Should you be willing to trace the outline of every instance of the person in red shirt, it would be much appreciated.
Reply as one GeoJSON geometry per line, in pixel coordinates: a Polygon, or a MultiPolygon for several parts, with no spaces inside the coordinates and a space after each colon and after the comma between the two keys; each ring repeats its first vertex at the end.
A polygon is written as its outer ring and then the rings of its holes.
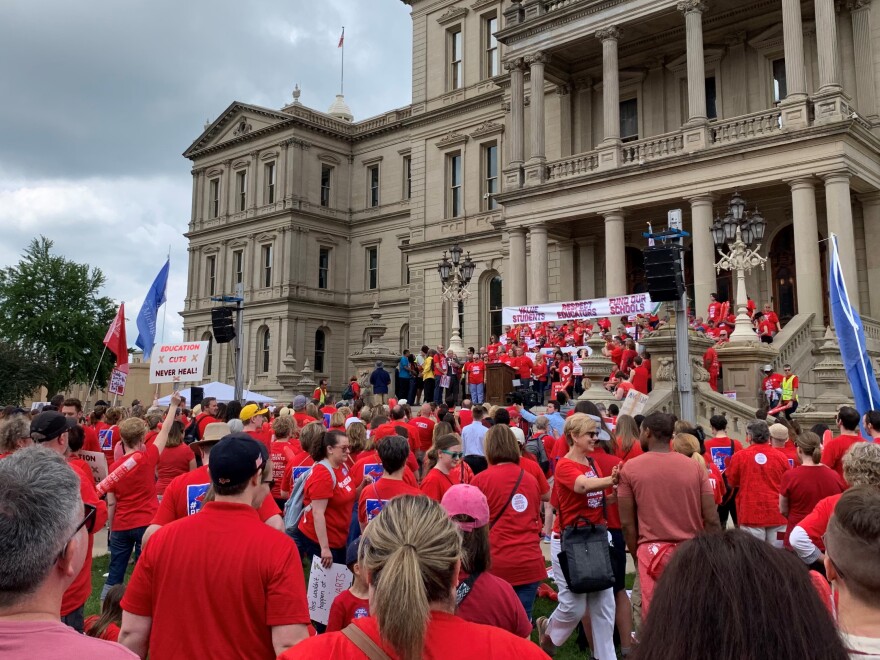
{"type": "Polygon", "coordinates": [[[531,387],[531,378],[533,363],[531,359],[526,355],[523,347],[516,348],[516,356],[513,361],[511,366],[516,370],[518,379],[520,380],[520,386],[527,388],[531,387]]]}
{"type": "Polygon", "coordinates": [[[347,548],[346,565],[353,576],[352,586],[347,590],[338,594],[334,599],[329,612],[326,633],[341,631],[354,621],[369,616],[369,590],[366,580],[366,576],[358,561],[360,537],[350,543],[347,548]]]}
{"type": "Polygon", "coordinates": [[[122,582],[133,550],[136,560],[140,556],[143,537],[158,508],[158,502],[155,490],[155,472],[161,455],[164,451],[178,407],[182,400],[178,393],[174,393],[161,430],[155,441],[146,450],[141,449],[146,429],[145,423],[139,418],[125,419],[119,427],[125,455],[108,468],[110,473],[129,461],[137,461],[135,467],[121,478],[107,494],[107,501],[110,529],[109,548],[111,555],[107,578],[102,593],[102,601],[111,587],[122,582]]]}
{"type": "Polygon", "coordinates": [[[764,420],[755,420],[747,425],[747,437],[752,445],[736,453],[728,460],[725,475],[730,486],[739,490],[736,496],[736,503],[739,527],[753,536],[779,548],[783,546],[784,533],[787,522],[779,510],[779,492],[783,476],[791,468],[785,455],[769,445],[770,431],[764,420]]]}
{"type": "Polygon", "coordinates": [[[630,376],[630,380],[634,389],[643,394],[649,394],[649,382],[651,378],[650,372],[645,360],[640,356],[636,356],[633,362],[633,368],[630,376]]]}
{"type": "MultiPolygon", "coordinates": [[[[520,660],[536,660],[547,657],[532,643],[496,627],[474,624],[455,616],[455,601],[449,595],[455,594],[461,560],[461,539],[459,531],[439,504],[425,497],[402,496],[392,500],[378,517],[367,527],[360,549],[359,563],[366,574],[370,589],[370,616],[356,620],[351,624],[378,646],[388,658],[447,658],[465,655],[469,657],[508,657],[520,660]]],[[[282,654],[278,660],[329,658],[336,660],[354,660],[366,656],[359,645],[342,631],[312,637],[282,654]]]]}
{"type": "Polygon", "coordinates": [[[273,482],[271,490],[271,496],[282,511],[287,498],[282,496],[282,484],[288,463],[296,458],[296,450],[290,438],[297,432],[295,420],[290,416],[276,418],[272,425],[274,439],[269,447],[270,457],[273,468],[273,482]]]}
{"type": "Polygon", "coordinates": [[[619,415],[614,430],[615,437],[613,441],[614,455],[621,460],[624,464],[628,461],[643,453],[640,442],[639,437],[640,432],[635,420],[631,415],[619,415]]]}
{"type": "Polygon", "coordinates": [[[754,317],[754,322],[761,342],[771,344],[776,331],[777,324],[772,323],[765,315],[760,312],[757,312],[754,317]]]}
{"type": "Polygon", "coordinates": [[[86,425],[82,413],[82,404],[80,400],[75,398],[69,398],[64,400],[60,411],[62,415],[69,419],[73,419],[84,429],[85,437],[82,449],[83,451],[97,452],[101,451],[101,447],[95,427],[86,425]]]}
{"type": "Polygon", "coordinates": [[[774,312],[770,303],[765,303],[763,310],[761,313],[766,320],[771,324],[774,336],[776,333],[781,331],[781,325],[777,314],[774,312]]]}
{"type": "Polygon", "coordinates": [[[465,365],[470,396],[473,404],[483,404],[485,396],[485,383],[486,363],[479,355],[475,355],[474,358],[465,365]]]}
{"type": "Polygon", "coordinates": [[[205,397],[202,401],[200,414],[195,417],[198,430],[198,440],[203,437],[206,426],[211,423],[215,423],[221,421],[218,416],[219,410],[219,405],[215,397],[205,397]]]}
{"type": "Polygon", "coordinates": [[[790,439],[790,437],[796,437],[793,431],[788,428],[785,424],[777,423],[769,426],[771,446],[781,452],[786,459],[790,467],[793,468],[800,466],[799,457],[795,444],[790,439]]]}
{"type": "Polygon", "coordinates": [[[292,402],[292,406],[294,411],[293,416],[297,424],[298,428],[302,429],[308,424],[319,420],[307,414],[305,410],[308,403],[308,401],[304,395],[297,395],[292,402]]]}
{"type": "Polygon", "coordinates": [[[93,615],[85,619],[84,626],[86,635],[112,642],[117,642],[120,631],[122,616],[121,600],[125,592],[125,584],[119,584],[109,590],[103,602],[100,616],[93,615]]]}
{"type": "Polygon", "coordinates": [[[616,369],[620,371],[620,367],[623,355],[624,349],[623,343],[619,337],[613,337],[611,347],[608,356],[614,364],[616,369]]]}
{"type": "Polygon", "coordinates": [[[540,406],[544,404],[546,393],[548,389],[549,371],[545,356],[539,352],[536,356],[531,372],[533,386],[533,390],[538,394],[540,406]]]}
{"type": "Polygon", "coordinates": [[[722,303],[717,300],[717,293],[710,293],[710,303],[707,312],[707,319],[711,322],[721,321],[722,303]]]}
{"type": "Polygon", "coordinates": [[[840,433],[825,444],[822,451],[822,463],[836,471],[839,475],[843,475],[842,459],[848,450],[856,443],[867,441],[859,433],[860,414],[852,406],[843,406],[838,411],[836,422],[840,433]]]}
{"type": "Polygon", "coordinates": [[[268,408],[261,408],[256,404],[249,404],[244,406],[239,414],[239,418],[244,425],[243,431],[255,439],[263,443],[268,449],[271,443],[271,436],[267,436],[263,428],[264,424],[268,418],[269,414],[268,408]]]}
{"type": "Polygon", "coordinates": [[[309,615],[302,565],[295,545],[289,537],[261,523],[256,510],[269,495],[273,475],[267,447],[244,433],[228,435],[211,450],[211,481],[216,497],[198,514],[157,530],[137,564],[122,601],[123,617],[120,642],[143,658],[149,653],[151,660],[171,658],[217,657],[229,654],[230,649],[247,649],[248,657],[272,658],[308,636],[309,615]],[[223,604],[217,607],[206,607],[206,603],[223,604]]]}
{"type": "Polygon", "coordinates": [[[179,421],[172,422],[165,449],[161,454],[157,466],[157,480],[155,486],[155,492],[159,500],[161,500],[168,485],[174,478],[196,468],[195,456],[190,446],[183,443],[184,427],[179,421]]]}
{"type": "Polygon", "coordinates": [[[772,365],[765,364],[762,371],[764,375],[761,386],[764,396],[769,407],[773,408],[779,403],[781,395],[781,390],[783,378],[782,374],[774,373],[772,365]]]}
{"type": "Polygon", "coordinates": [[[409,484],[405,478],[406,474],[412,475],[406,464],[410,450],[407,442],[403,437],[395,435],[381,439],[377,449],[378,457],[381,462],[382,473],[374,476],[369,474],[364,476],[366,482],[360,492],[358,504],[358,519],[361,531],[378,515],[392,498],[405,494],[420,495],[421,493],[414,480],[409,484]]]}
{"type": "Polygon", "coordinates": [[[720,363],[714,346],[710,346],[706,350],[703,356],[703,367],[709,372],[709,384],[713,391],[718,392],[718,377],[720,373],[720,363]]]}
{"type": "Polygon", "coordinates": [[[463,456],[461,440],[457,435],[449,434],[438,438],[426,455],[428,462],[428,470],[420,485],[422,493],[435,501],[440,502],[446,491],[456,483],[455,473],[459,471],[463,456]]]}
{"type": "MultiPolygon", "coordinates": [[[[713,463],[721,474],[725,472],[727,463],[732,455],[743,448],[741,443],[728,437],[726,433],[728,422],[725,416],[720,414],[711,416],[709,422],[712,433],[712,437],[704,441],[705,452],[704,457],[707,463],[713,463]]],[[[722,528],[726,528],[728,518],[730,517],[735,525],[737,524],[737,517],[734,493],[732,489],[725,493],[725,498],[718,507],[719,518],[722,528]]]]}
{"type": "Polygon", "coordinates": [[[410,425],[419,431],[417,438],[419,449],[422,453],[426,452],[431,448],[433,437],[433,432],[436,422],[431,417],[432,411],[430,403],[425,403],[420,407],[419,416],[410,420],[410,425]]]}

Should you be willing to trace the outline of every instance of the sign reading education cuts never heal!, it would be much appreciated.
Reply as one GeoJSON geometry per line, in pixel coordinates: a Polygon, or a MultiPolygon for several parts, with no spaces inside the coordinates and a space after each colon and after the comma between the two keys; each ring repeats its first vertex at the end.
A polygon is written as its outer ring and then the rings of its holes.
{"type": "Polygon", "coordinates": [[[517,325],[521,324],[596,318],[628,316],[652,313],[653,307],[649,293],[644,293],[617,297],[569,302],[559,302],[536,305],[503,308],[502,321],[503,325],[517,325]]]}
{"type": "Polygon", "coordinates": [[[176,344],[162,345],[154,348],[150,362],[150,384],[163,383],[193,382],[202,380],[208,345],[208,341],[199,341],[176,344]]]}

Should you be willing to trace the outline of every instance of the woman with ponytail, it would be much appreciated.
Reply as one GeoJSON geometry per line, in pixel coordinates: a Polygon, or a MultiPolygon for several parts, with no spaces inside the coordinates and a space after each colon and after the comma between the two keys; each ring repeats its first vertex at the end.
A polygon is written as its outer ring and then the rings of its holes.
{"type": "Polygon", "coordinates": [[[713,490],[716,506],[722,503],[726,489],[721,472],[713,462],[707,462],[702,454],[699,440],[695,435],[688,433],[676,433],[673,439],[673,450],[678,453],[690,458],[708,472],[708,478],[713,490]]]}
{"type": "Polygon", "coordinates": [[[439,504],[423,496],[404,495],[392,499],[366,528],[359,550],[358,563],[365,573],[370,593],[370,616],[358,619],[341,632],[328,633],[305,640],[281,654],[279,660],[307,658],[361,659],[365,657],[410,660],[429,658],[454,657],[463,660],[469,658],[508,657],[527,660],[546,657],[535,644],[498,628],[470,623],[454,616],[462,551],[461,533],[439,504]]]}
{"type": "Polygon", "coordinates": [[[809,514],[813,511],[819,501],[829,496],[843,493],[847,486],[845,481],[838,475],[836,471],[821,463],[822,451],[819,436],[807,430],[795,438],[797,457],[800,463],[796,469],[788,470],[781,479],[779,503],[780,511],[788,520],[783,545],[790,550],[789,537],[793,529],[809,514]]]}

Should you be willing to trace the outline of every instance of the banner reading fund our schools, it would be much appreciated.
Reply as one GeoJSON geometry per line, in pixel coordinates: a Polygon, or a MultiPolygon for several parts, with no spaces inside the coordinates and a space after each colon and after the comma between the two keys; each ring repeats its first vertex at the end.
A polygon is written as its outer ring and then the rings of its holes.
{"type": "Polygon", "coordinates": [[[626,316],[652,313],[653,307],[649,294],[645,293],[616,297],[581,301],[549,303],[545,304],[503,308],[502,321],[503,325],[517,325],[521,324],[596,318],[626,316]]]}
{"type": "Polygon", "coordinates": [[[208,342],[203,341],[164,345],[154,348],[150,361],[150,383],[173,383],[198,381],[202,380],[204,366],[207,352],[208,342]]]}

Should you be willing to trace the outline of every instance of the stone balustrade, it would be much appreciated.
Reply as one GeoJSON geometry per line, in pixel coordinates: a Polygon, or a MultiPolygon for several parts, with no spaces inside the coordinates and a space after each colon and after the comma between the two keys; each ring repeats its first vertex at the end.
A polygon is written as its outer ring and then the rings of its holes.
{"type": "Polygon", "coordinates": [[[776,108],[734,118],[730,120],[716,123],[710,126],[711,144],[720,145],[739,141],[764,137],[782,132],[782,112],[776,108]]]}
{"type": "Polygon", "coordinates": [[[679,132],[675,132],[625,144],[622,146],[623,164],[639,164],[649,160],[654,160],[681,153],[684,147],[683,135],[679,132]]]}
{"type": "Polygon", "coordinates": [[[551,162],[547,164],[547,180],[550,181],[589,173],[596,170],[598,166],[598,153],[594,151],[585,153],[551,162]]]}

